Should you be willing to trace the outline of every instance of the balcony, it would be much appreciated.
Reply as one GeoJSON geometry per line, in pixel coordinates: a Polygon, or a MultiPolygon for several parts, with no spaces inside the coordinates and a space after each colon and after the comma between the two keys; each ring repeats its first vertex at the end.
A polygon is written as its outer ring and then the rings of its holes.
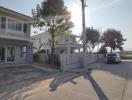
{"type": "Polygon", "coordinates": [[[0,38],[10,39],[19,40],[29,41],[30,39],[30,33],[27,33],[16,31],[5,29],[1,29],[0,27],[0,38]]]}

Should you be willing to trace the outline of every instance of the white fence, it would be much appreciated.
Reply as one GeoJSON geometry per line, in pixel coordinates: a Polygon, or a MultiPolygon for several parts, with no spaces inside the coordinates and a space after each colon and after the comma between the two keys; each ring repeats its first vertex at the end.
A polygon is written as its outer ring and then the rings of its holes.
{"type": "Polygon", "coordinates": [[[65,71],[66,70],[78,67],[80,67],[80,61],[79,57],[80,59],[80,54],[61,54],[60,57],[60,66],[61,70],[65,71]]]}
{"type": "MultiPolygon", "coordinates": [[[[80,54],[61,54],[60,56],[58,55],[60,58],[59,63],[60,61],[60,69],[63,71],[69,70],[75,68],[81,67],[85,67],[92,63],[96,63],[98,61],[102,62],[103,60],[103,55],[97,55],[97,53],[94,54],[90,53],[92,54],[88,53],[82,53],[80,54]]],[[[40,62],[46,62],[48,59],[48,55],[44,53],[40,53],[38,58],[40,62]]]]}
{"type": "Polygon", "coordinates": [[[81,67],[85,67],[89,64],[97,62],[98,58],[97,60],[97,54],[81,53],[83,54],[61,54],[60,56],[61,70],[65,71],[73,68],[81,67]]]}
{"type": "Polygon", "coordinates": [[[46,62],[48,59],[48,55],[45,53],[39,53],[38,56],[38,61],[41,62],[46,62]]]}

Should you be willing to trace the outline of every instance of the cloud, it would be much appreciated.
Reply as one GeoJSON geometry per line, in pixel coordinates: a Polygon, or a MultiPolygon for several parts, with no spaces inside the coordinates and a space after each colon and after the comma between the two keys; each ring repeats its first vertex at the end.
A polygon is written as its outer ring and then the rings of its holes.
{"type": "Polygon", "coordinates": [[[113,5],[118,3],[119,2],[123,0],[113,0],[109,2],[109,3],[101,5],[102,6],[96,7],[92,9],[87,10],[87,12],[94,12],[105,8],[113,5]]]}

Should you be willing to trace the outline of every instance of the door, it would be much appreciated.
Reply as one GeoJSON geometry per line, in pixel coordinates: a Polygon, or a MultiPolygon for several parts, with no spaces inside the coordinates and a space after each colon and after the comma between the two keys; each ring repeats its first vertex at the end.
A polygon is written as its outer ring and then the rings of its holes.
{"type": "Polygon", "coordinates": [[[5,48],[0,47],[0,62],[5,62],[5,48]]]}

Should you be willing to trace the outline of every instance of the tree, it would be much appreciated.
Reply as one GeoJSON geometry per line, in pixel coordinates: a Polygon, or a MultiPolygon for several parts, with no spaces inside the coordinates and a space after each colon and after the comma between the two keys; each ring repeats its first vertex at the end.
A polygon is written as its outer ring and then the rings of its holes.
{"type": "Polygon", "coordinates": [[[85,32],[86,36],[86,41],[87,45],[91,51],[91,48],[93,50],[97,44],[99,44],[100,39],[100,35],[99,31],[93,28],[86,28],[86,34],[85,32]]]}
{"type": "Polygon", "coordinates": [[[51,54],[54,54],[54,43],[55,33],[57,33],[59,28],[61,28],[59,27],[65,24],[63,23],[65,23],[70,19],[68,18],[71,18],[66,16],[69,15],[70,15],[70,12],[68,12],[67,8],[64,4],[64,1],[62,0],[49,0],[45,1],[45,0],[41,3],[41,5],[38,4],[36,7],[36,9],[33,9],[32,12],[33,17],[35,21],[35,24],[34,22],[33,26],[41,28],[43,28],[44,25],[51,34],[52,39],[51,42],[52,40],[51,47],[51,54]],[[65,20],[64,16],[65,18],[65,15],[67,18],[65,20]],[[64,17],[60,17],[63,15],[64,17]]]}
{"type": "Polygon", "coordinates": [[[39,61],[39,54],[43,48],[45,46],[42,44],[37,47],[33,47],[33,49],[34,49],[37,51],[34,55],[34,59],[33,57],[34,61],[39,61]]]}
{"type": "Polygon", "coordinates": [[[99,51],[100,54],[104,54],[105,57],[107,53],[107,50],[105,46],[102,46],[99,51]]]}
{"type": "Polygon", "coordinates": [[[111,52],[117,49],[122,50],[123,50],[123,47],[122,47],[124,43],[123,42],[127,40],[123,38],[123,36],[120,31],[113,29],[109,29],[105,31],[102,38],[105,46],[108,47],[112,48],[111,49],[111,52]]]}

